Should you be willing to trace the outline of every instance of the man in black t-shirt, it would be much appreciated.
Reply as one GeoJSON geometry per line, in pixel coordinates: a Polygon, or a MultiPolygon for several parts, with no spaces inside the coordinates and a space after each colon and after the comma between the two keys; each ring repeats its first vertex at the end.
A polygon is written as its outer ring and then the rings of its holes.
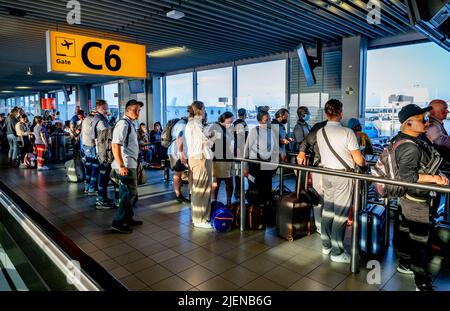
{"type": "MultiPolygon", "coordinates": [[[[430,191],[411,188],[407,188],[404,196],[400,198],[401,214],[401,220],[399,234],[399,265],[396,271],[406,274],[414,274],[417,289],[421,291],[433,291],[431,275],[427,270],[428,246],[431,225],[430,220],[430,204],[431,200],[430,191]]],[[[435,153],[431,145],[419,137],[425,133],[428,122],[427,113],[432,107],[421,108],[413,103],[403,107],[398,115],[401,126],[399,134],[392,139],[393,143],[404,142],[396,147],[395,154],[400,180],[412,183],[424,183],[442,185],[448,185],[449,181],[445,176],[429,169],[431,163],[435,153]]]]}

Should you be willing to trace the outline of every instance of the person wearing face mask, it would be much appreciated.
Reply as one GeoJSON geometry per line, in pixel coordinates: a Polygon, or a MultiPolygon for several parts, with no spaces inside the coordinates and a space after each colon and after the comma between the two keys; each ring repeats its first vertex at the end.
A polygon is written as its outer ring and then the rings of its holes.
{"type": "Polygon", "coordinates": [[[311,126],[307,123],[310,119],[310,114],[309,109],[305,106],[300,106],[302,107],[298,107],[297,112],[298,120],[294,128],[294,136],[296,144],[295,150],[298,151],[300,145],[309,133],[311,129],[311,126]]]}
{"type": "Polygon", "coordinates": [[[191,216],[194,227],[200,228],[211,229],[210,218],[211,204],[212,170],[212,163],[213,153],[211,149],[215,141],[214,131],[206,132],[203,123],[205,112],[205,107],[203,102],[199,101],[194,101],[189,108],[189,119],[185,129],[185,137],[187,148],[187,156],[189,160],[189,166],[192,172],[193,179],[192,180],[191,211],[191,216]]]}
{"type": "MultiPolygon", "coordinates": [[[[270,116],[268,112],[263,106],[258,109],[257,120],[259,124],[250,131],[248,137],[245,148],[245,158],[259,160],[268,161],[278,163],[279,158],[279,145],[278,147],[279,136],[277,132],[273,130],[270,124],[270,116]]],[[[248,163],[248,169],[249,195],[248,199],[266,210],[269,206],[272,198],[272,177],[278,167],[272,164],[264,164],[248,163]]]]}
{"type": "Polygon", "coordinates": [[[281,108],[275,113],[275,117],[272,121],[271,123],[272,125],[272,129],[279,134],[279,142],[280,160],[282,161],[286,161],[287,159],[286,146],[287,145],[291,142],[291,140],[287,138],[287,134],[285,126],[287,123],[289,116],[289,112],[286,108],[281,108]]]}
{"type": "Polygon", "coordinates": [[[217,201],[219,189],[222,181],[224,181],[226,186],[226,191],[227,205],[231,207],[231,199],[233,192],[233,181],[232,176],[233,162],[226,160],[232,160],[233,156],[234,137],[233,133],[234,133],[233,125],[234,117],[233,113],[227,111],[220,115],[217,123],[212,126],[216,132],[215,136],[216,140],[212,150],[214,151],[213,172],[212,197],[212,201],[217,201]]]}
{"type": "MultiPolygon", "coordinates": [[[[111,165],[109,164],[100,163],[97,158],[92,164],[92,170],[94,170],[94,166],[98,164],[98,187],[96,203],[96,209],[107,209],[113,207],[113,202],[108,198],[107,191],[107,187],[110,179],[111,165]]],[[[109,112],[108,105],[106,101],[101,99],[97,99],[95,109],[97,113],[95,115],[92,122],[91,137],[95,142],[96,147],[98,147],[97,137],[100,132],[111,127],[108,121],[107,117],[109,112]]]]}
{"type": "MultiPolygon", "coordinates": [[[[345,229],[353,197],[354,180],[352,179],[327,175],[323,175],[322,179],[324,195],[324,203],[321,224],[322,254],[330,256],[331,261],[341,263],[350,263],[350,255],[344,250],[344,243],[345,229]]],[[[356,136],[353,131],[343,126],[341,122],[343,115],[343,105],[338,99],[331,99],[325,105],[325,113],[328,121],[324,127],[318,130],[317,135],[317,142],[322,165],[326,168],[343,171],[351,171],[356,165],[365,166],[365,159],[360,151],[356,136]]]]}

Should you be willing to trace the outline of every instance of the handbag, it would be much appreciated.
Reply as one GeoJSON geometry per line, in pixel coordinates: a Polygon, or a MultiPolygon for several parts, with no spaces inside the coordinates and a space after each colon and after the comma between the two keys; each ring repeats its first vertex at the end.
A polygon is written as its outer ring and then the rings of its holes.
{"type": "Polygon", "coordinates": [[[138,185],[142,185],[146,183],[147,181],[147,179],[144,168],[143,167],[139,161],[136,169],[137,173],[137,183],[138,185]]]}

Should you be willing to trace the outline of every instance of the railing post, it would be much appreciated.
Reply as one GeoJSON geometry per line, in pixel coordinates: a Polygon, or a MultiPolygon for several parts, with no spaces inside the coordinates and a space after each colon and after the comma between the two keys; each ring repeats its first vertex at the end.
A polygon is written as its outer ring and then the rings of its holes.
{"type": "Polygon", "coordinates": [[[389,198],[384,198],[385,213],[385,246],[386,248],[389,247],[390,231],[390,202],[389,198]]]}
{"type": "Polygon", "coordinates": [[[280,184],[279,182],[280,188],[280,194],[279,192],[280,197],[283,196],[284,182],[284,171],[283,167],[280,167],[280,184]]]}
{"type": "Polygon", "coordinates": [[[351,254],[351,273],[359,273],[359,227],[358,229],[359,221],[359,212],[361,208],[362,202],[362,191],[361,193],[362,185],[362,181],[356,178],[355,183],[354,193],[353,208],[353,216],[352,231],[351,254]]]}
{"type": "Polygon", "coordinates": [[[245,186],[244,182],[245,182],[244,178],[245,162],[241,160],[240,165],[240,170],[241,174],[240,179],[240,230],[243,231],[245,230],[246,213],[245,200],[245,186]]]}

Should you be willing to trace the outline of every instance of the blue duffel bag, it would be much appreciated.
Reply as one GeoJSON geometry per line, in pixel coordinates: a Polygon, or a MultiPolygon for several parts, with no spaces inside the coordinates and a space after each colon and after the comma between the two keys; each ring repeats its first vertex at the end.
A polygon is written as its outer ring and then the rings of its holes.
{"type": "Polygon", "coordinates": [[[234,217],[230,209],[227,208],[223,203],[219,202],[215,204],[214,209],[211,214],[211,223],[213,227],[216,231],[222,232],[226,232],[230,230],[232,226],[234,219],[234,217]]]}

